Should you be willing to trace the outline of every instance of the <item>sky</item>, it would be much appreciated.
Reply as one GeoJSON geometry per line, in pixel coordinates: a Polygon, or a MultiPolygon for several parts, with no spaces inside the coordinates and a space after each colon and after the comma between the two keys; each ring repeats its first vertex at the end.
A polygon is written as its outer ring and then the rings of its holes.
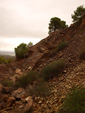
{"type": "Polygon", "coordinates": [[[32,42],[34,45],[42,39],[46,38],[48,35],[48,28],[50,20],[53,17],[57,17],[61,19],[62,20],[66,21],[67,25],[73,24],[72,23],[71,14],[75,11],[78,6],[83,5],[85,6],[85,0],[0,0],[0,52],[1,50],[10,51],[14,51],[14,47],[15,49],[20,43],[24,43],[29,44],[27,43],[32,42]]]}

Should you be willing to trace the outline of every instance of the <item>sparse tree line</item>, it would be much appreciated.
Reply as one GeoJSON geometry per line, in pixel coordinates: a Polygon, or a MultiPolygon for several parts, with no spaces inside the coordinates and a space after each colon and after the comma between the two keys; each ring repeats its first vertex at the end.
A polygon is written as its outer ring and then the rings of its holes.
{"type": "MultiPolygon", "coordinates": [[[[62,21],[61,19],[57,17],[54,17],[50,19],[49,28],[48,26],[49,32],[48,31],[49,34],[57,30],[58,29],[63,29],[69,26],[67,24],[66,26],[66,21],[62,21]]],[[[71,15],[71,16],[73,20],[72,22],[74,23],[78,22],[85,12],[85,9],[83,5],[82,5],[78,7],[77,8],[74,12],[75,13],[71,15]]]]}

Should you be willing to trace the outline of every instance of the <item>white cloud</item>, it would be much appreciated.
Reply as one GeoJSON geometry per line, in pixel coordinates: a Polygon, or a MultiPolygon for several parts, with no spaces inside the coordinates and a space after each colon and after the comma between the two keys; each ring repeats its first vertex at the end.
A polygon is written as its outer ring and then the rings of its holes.
{"type": "Polygon", "coordinates": [[[10,42],[12,43],[12,38],[16,38],[16,40],[18,36],[20,38],[22,37],[24,42],[25,37],[26,38],[30,39],[34,39],[34,37],[37,41],[37,37],[39,39],[45,38],[48,34],[48,26],[49,22],[52,17],[58,17],[67,22],[67,24],[71,24],[71,15],[76,8],[80,5],[85,5],[85,0],[52,0],[41,0],[43,1],[37,0],[0,0],[0,40],[2,40],[2,37],[9,38],[10,38],[10,42]]]}

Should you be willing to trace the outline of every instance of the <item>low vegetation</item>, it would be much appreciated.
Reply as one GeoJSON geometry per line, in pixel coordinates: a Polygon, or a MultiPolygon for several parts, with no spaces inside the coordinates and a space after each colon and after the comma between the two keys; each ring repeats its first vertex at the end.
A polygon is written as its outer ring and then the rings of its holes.
{"type": "Polygon", "coordinates": [[[44,97],[49,95],[50,93],[49,89],[48,88],[47,82],[42,79],[39,81],[38,81],[36,85],[31,89],[30,90],[30,94],[32,95],[39,96],[43,96],[44,97]]]}
{"type": "Polygon", "coordinates": [[[51,50],[49,54],[49,57],[54,57],[57,53],[57,48],[56,48],[52,50],[51,50]]]}
{"type": "Polygon", "coordinates": [[[11,56],[7,57],[9,56],[0,56],[0,64],[7,64],[12,62],[16,59],[15,58],[11,56]]]}
{"type": "Polygon", "coordinates": [[[54,77],[54,76],[58,76],[63,70],[65,66],[65,62],[62,60],[57,60],[59,61],[55,61],[46,66],[42,69],[42,73],[41,76],[46,80],[47,80],[54,77]]]}
{"type": "Polygon", "coordinates": [[[0,56],[0,64],[6,63],[6,59],[4,57],[0,56]]]}
{"type": "Polygon", "coordinates": [[[60,111],[57,113],[85,113],[85,88],[74,87],[67,95],[62,106],[60,111]]]}
{"type": "Polygon", "coordinates": [[[10,79],[4,79],[1,83],[4,85],[2,86],[8,87],[12,87],[14,85],[12,80],[10,79]]]}
{"type": "Polygon", "coordinates": [[[33,81],[37,81],[39,78],[39,74],[38,73],[33,71],[29,71],[27,74],[17,79],[16,84],[16,86],[19,86],[22,87],[20,86],[25,87],[28,85],[33,83],[33,81]]]}
{"type": "Polygon", "coordinates": [[[25,87],[31,85],[32,85],[32,88],[29,87],[29,91],[30,95],[43,96],[47,96],[49,94],[49,90],[48,89],[47,84],[40,76],[37,72],[31,71],[29,72],[25,75],[20,78],[17,79],[15,86],[20,87],[25,87]],[[33,84],[34,84],[34,85],[33,86],[33,84]]]}
{"type": "Polygon", "coordinates": [[[66,41],[61,41],[58,45],[57,47],[57,51],[61,51],[62,50],[68,46],[68,42],[66,41]]]}

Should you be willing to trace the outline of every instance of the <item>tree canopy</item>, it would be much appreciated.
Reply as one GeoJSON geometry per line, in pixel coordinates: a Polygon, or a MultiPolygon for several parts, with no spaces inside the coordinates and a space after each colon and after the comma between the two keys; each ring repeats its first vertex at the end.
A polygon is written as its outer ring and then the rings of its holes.
{"type": "Polygon", "coordinates": [[[34,45],[33,44],[32,42],[29,42],[27,46],[28,46],[28,48],[34,45]]]}
{"type": "Polygon", "coordinates": [[[15,47],[15,52],[16,58],[20,59],[23,58],[24,58],[24,57],[27,52],[29,48],[30,47],[34,44],[31,42],[27,43],[29,44],[22,43],[18,46],[17,47],[16,49],[15,47]]]}
{"type": "Polygon", "coordinates": [[[78,6],[76,10],[75,9],[74,14],[71,15],[72,19],[73,19],[73,23],[78,22],[76,21],[80,21],[79,20],[83,15],[85,13],[85,9],[83,5],[79,6],[78,6]]]}
{"type": "Polygon", "coordinates": [[[61,20],[61,19],[57,17],[54,17],[50,19],[49,28],[48,26],[49,32],[48,31],[49,34],[53,32],[57,29],[63,29],[67,27],[66,22],[61,20]]]}

